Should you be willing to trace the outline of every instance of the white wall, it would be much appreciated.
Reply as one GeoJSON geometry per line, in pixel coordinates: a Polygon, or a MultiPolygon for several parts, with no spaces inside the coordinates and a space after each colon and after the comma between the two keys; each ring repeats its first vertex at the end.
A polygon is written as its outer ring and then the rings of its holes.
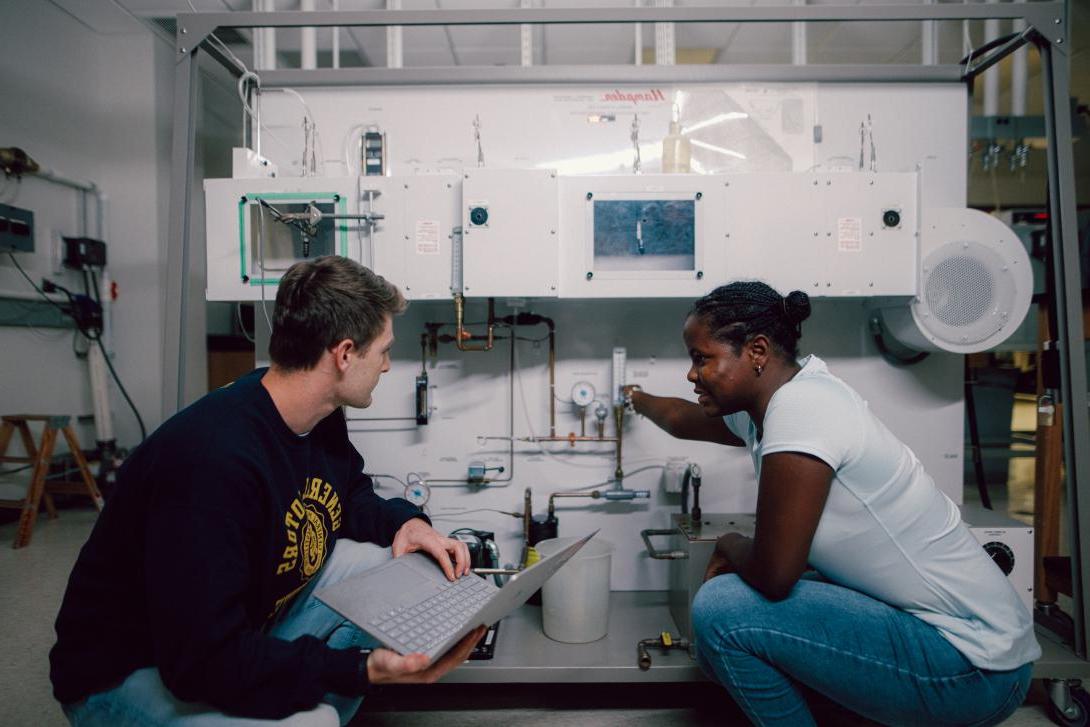
{"type": "MultiPolygon", "coordinates": [[[[0,26],[5,29],[5,41],[0,47],[0,94],[5,100],[0,120],[0,146],[19,146],[42,165],[68,177],[95,182],[109,198],[105,226],[110,276],[121,292],[113,310],[113,363],[151,432],[161,422],[164,302],[167,231],[170,197],[175,54],[170,41],[119,10],[108,32],[98,32],[49,2],[0,2],[0,26]]],[[[86,363],[72,355],[72,331],[0,328],[0,411],[89,415],[92,410],[86,363]]],[[[46,275],[75,290],[82,284],[73,273],[54,273],[50,250],[53,231],[69,236],[83,233],[77,193],[28,176],[21,183],[0,181],[0,201],[33,210],[36,222],[36,250],[16,257],[37,283],[46,275]]],[[[239,123],[229,74],[206,62],[199,77],[197,185],[206,168],[212,176],[229,174],[229,148],[237,143],[239,123]]],[[[192,301],[185,334],[190,345],[186,386],[192,400],[206,391],[203,247],[198,239],[193,250],[192,301]]],[[[111,397],[116,438],[122,447],[139,443],[139,425],[112,382],[111,397]]],[[[34,296],[33,291],[4,254],[0,258],[0,296],[34,296]]],[[[83,446],[93,446],[95,432],[89,421],[79,428],[83,446]]],[[[195,229],[203,228],[202,205],[194,206],[195,229]]]]}
{"type": "MultiPolygon", "coordinates": [[[[171,82],[168,44],[134,21],[132,33],[99,35],[50,3],[36,2],[0,3],[0,27],[6,28],[0,50],[0,94],[5,100],[0,126],[1,145],[21,147],[42,165],[65,175],[95,182],[110,198],[106,224],[110,275],[121,292],[114,309],[114,365],[150,428],[159,422],[160,339],[159,316],[162,307],[159,271],[163,242],[163,176],[169,153],[170,130],[162,109],[169,108],[171,82]]],[[[72,331],[14,329],[0,327],[0,349],[3,353],[0,402],[2,412],[91,413],[91,403],[85,363],[72,356],[72,331]]],[[[19,184],[9,181],[0,193],[0,201],[34,210],[36,252],[16,256],[37,282],[48,274],[69,287],[79,288],[73,273],[53,274],[50,250],[52,231],[71,236],[81,233],[76,193],[28,176],[19,184]]],[[[134,417],[115,390],[112,398],[116,436],[122,446],[134,446],[140,436],[134,417]]],[[[0,295],[33,293],[5,255],[0,258],[0,295]]],[[[80,431],[84,447],[94,443],[93,429],[85,425],[80,431]]]]}
{"type": "MultiPolygon", "coordinates": [[[[134,21],[132,33],[99,35],[48,2],[0,2],[0,27],[8,28],[0,52],[0,93],[6,100],[0,122],[0,139],[4,146],[19,146],[42,165],[70,177],[94,181],[110,198],[106,223],[110,277],[119,284],[120,297],[113,307],[113,364],[150,429],[160,421],[159,382],[161,378],[159,316],[162,308],[159,269],[165,237],[165,172],[168,167],[170,144],[171,51],[167,43],[134,21]]],[[[0,328],[0,348],[3,352],[0,403],[2,412],[18,411],[87,414],[92,411],[85,363],[72,355],[72,332],[0,328]]],[[[31,177],[5,185],[1,201],[34,210],[36,252],[16,256],[36,281],[47,275],[75,289],[79,282],[70,271],[54,276],[50,256],[51,230],[68,235],[81,233],[75,192],[31,177]]],[[[113,427],[121,446],[134,446],[140,437],[134,416],[112,386],[113,427]]],[[[0,260],[0,294],[32,292],[5,255],[0,260]]],[[[81,427],[83,446],[94,445],[94,428],[81,427]]]]}

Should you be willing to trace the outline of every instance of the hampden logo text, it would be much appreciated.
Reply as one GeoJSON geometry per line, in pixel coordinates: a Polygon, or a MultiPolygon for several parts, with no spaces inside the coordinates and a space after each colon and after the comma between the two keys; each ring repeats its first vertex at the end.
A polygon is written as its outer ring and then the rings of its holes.
{"type": "Polygon", "coordinates": [[[654,88],[644,92],[629,92],[616,89],[604,94],[602,100],[606,102],[626,102],[634,105],[644,102],[660,102],[666,100],[664,95],[661,89],[654,88]]]}

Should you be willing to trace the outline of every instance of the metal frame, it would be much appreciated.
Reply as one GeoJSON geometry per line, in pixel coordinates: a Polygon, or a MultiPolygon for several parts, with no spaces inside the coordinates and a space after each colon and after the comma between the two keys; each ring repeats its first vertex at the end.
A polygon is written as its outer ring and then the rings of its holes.
{"type": "Polygon", "coordinates": [[[893,82],[966,82],[1027,42],[1034,44],[1041,56],[1044,82],[1054,286],[1057,298],[1064,440],[1074,593],[1075,653],[1086,659],[1086,625],[1090,620],[1090,603],[1084,597],[1084,581],[1090,580],[1090,537],[1081,536],[1080,513],[1090,514],[1090,421],[1088,417],[1086,364],[1082,334],[1082,312],[1069,94],[1068,15],[1065,0],[1043,2],[888,5],[815,5],[764,7],[684,7],[470,10],[389,10],[338,12],[179,13],[177,27],[171,194],[165,332],[163,414],[174,412],[185,404],[185,327],[189,306],[190,228],[194,168],[195,110],[198,50],[205,50],[222,65],[233,68],[222,53],[207,41],[217,28],[511,25],[670,23],[710,23],[961,20],[968,19],[1023,19],[1027,29],[970,65],[649,66],[543,67],[374,68],[265,71],[262,75],[263,86],[551,84],[766,81],[893,82]]]}

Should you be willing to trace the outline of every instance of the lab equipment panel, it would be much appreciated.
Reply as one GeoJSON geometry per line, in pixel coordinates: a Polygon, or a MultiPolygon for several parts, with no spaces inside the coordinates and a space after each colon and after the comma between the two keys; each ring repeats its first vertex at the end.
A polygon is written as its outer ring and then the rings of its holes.
{"type": "Polygon", "coordinates": [[[716,226],[721,224],[714,195],[719,189],[714,175],[671,174],[666,175],[562,177],[561,181],[562,269],[561,297],[588,298],[698,297],[709,290],[713,281],[705,272],[710,261],[717,261],[723,245],[717,243],[716,226]]]}
{"type": "Polygon", "coordinates": [[[207,299],[228,301],[268,299],[275,297],[279,277],[295,262],[324,255],[336,254],[360,259],[361,221],[335,218],[330,216],[358,214],[358,178],[305,178],[249,179],[211,179],[205,181],[207,260],[207,299]]]}
{"type": "Polygon", "coordinates": [[[962,516],[970,531],[999,569],[1003,572],[1029,612],[1034,613],[1034,531],[1032,527],[992,510],[988,510],[978,505],[962,505],[962,516]]]}
{"type": "Polygon", "coordinates": [[[814,297],[912,296],[918,293],[919,265],[919,225],[917,173],[758,173],[720,177],[724,192],[726,254],[723,267],[713,273],[722,280],[760,279],[783,292],[799,289],[814,297]]]}
{"type": "MultiPolygon", "coordinates": [[[[419,175],[392,178],[398,190],[400,228],[376,239],[375,267],[378,272],[399,286],[408,300],[450,299],[453,273],[453,232],[461,223],[461,176],[450,174],[436,175],[419,175]]],[[[365,189],[373,178],[363,178],[362,184],[365,189]]],[[[363,196],[366,201],[366,189],[363,196]]]]}
{"type": "Polygon", "coordinates": [[[501,296],[557,297],[558,292],[559,239],[557,178],[555,171],[538,169],[518,170],[476,168],[465,170],[462,188],[463,266],[464,294],[468,297],[501,296]]]}

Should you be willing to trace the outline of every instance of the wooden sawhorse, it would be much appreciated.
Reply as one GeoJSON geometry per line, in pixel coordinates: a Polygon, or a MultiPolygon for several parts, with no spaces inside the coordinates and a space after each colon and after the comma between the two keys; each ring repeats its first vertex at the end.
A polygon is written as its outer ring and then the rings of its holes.
{"type": "Polygon", "coordinates": [[[78,494],[88,496],[100,512],[103,506],[103,499],[81,450],[68,416],[32,415],[5,415],[0,418],[0,463],[21,463],[30,465],[31,476],[25,497],[18,499],[0,499],[0,507],[20,509],[21,514],[13,548],[19,548],[29,544],[42,499],[44,499],[49,518],[56,518],[57,514],[51,493],[78,494]],[[58,433],[63,436],[76,463],[80,480],[64,479],[46,482],[58,433]],[[8,455],[8,448],[17,430],[26,453],[22,456],[8,455]],[[44,422],[40,442],[35,442],[30,427],[30,422],[44,422]]]}

